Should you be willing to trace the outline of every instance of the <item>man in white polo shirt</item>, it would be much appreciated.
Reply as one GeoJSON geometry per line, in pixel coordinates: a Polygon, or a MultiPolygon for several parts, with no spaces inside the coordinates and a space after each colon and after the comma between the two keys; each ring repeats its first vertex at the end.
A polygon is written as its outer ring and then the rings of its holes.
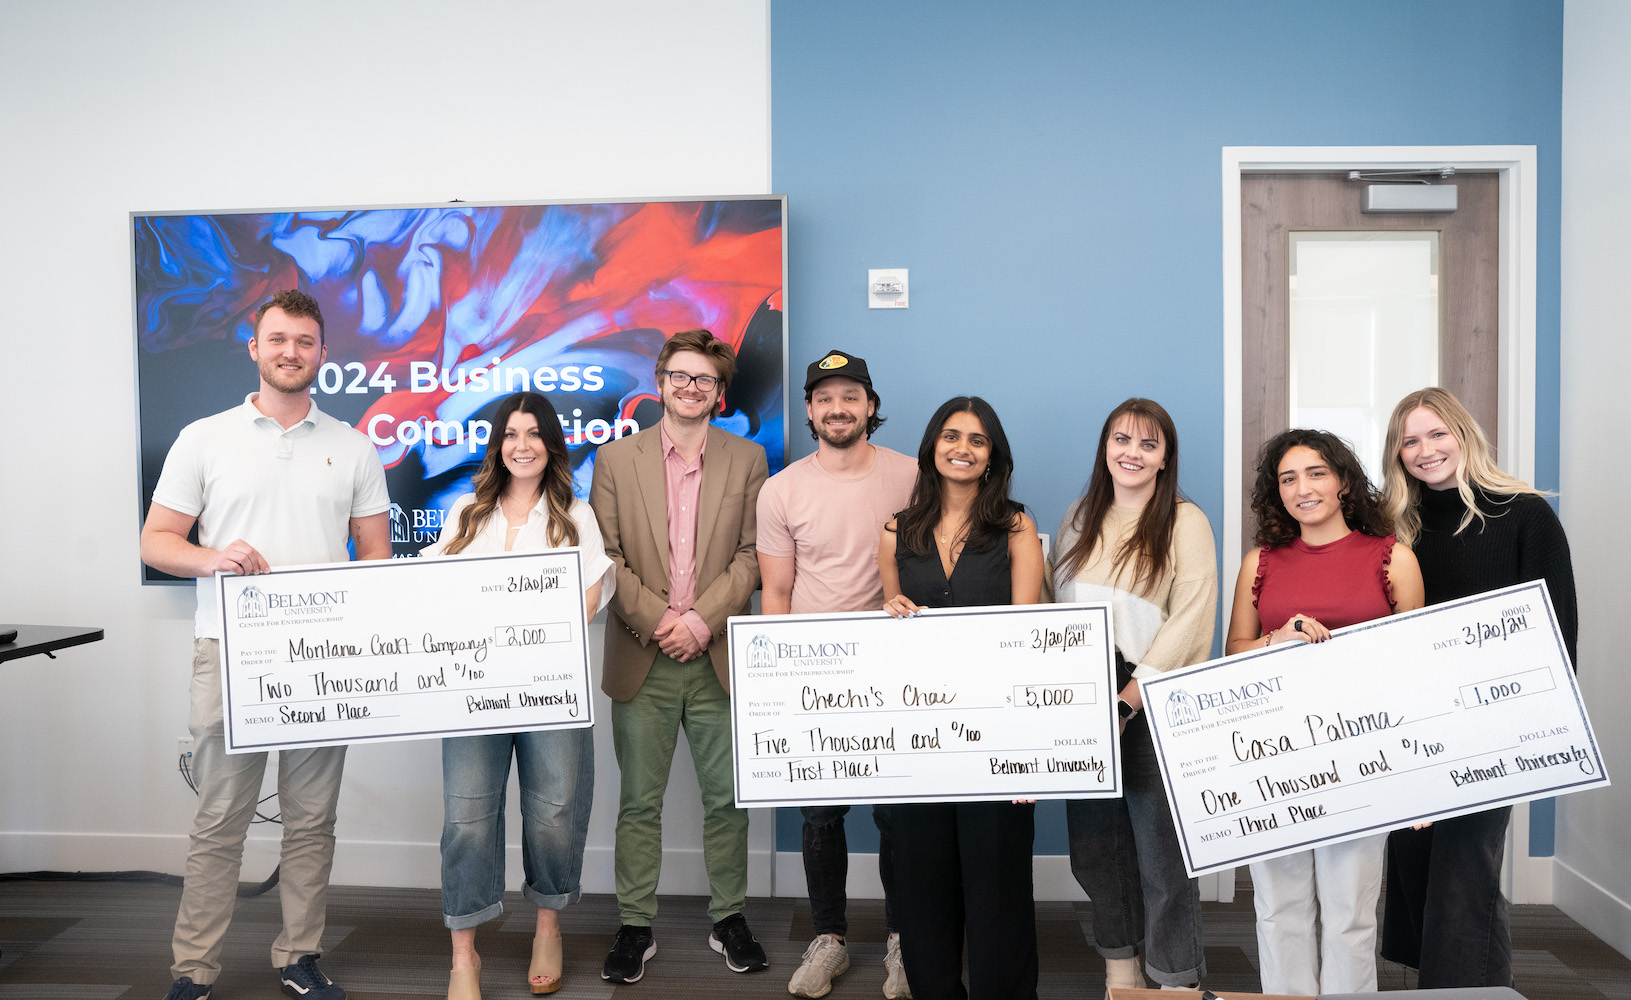
{"type": "MultiPolygon", "coordinates": [[[[758,553],[762,582],[762,613],[771,614],[868,611],[882,608],[884,596],[877,566],[880,531],[885,523],[908,504],[918,469],[916,459],[871,443],[869,437],[885,419],[877,414],[879,401],[864,360],[834,349],[809,366],[805,386],[807,424],[818,443],[817,452],[791,464],[767,481],[758,498],[758,553]]],[[[790,994],[812,998],[823,997],[832,989],[832,979],[849,968],[846,913],[847,845],[843,821],[849,805],[802,807],[802,851],[815,934],[788,986],[790,994]]],[[[875,807],[872,813],[880,834],[879,870],[885,893],[886,977],[882,992],[889,998],[911,997],[890,912],[893,845],[885,807],[875,807]]]]}
{"type": "MultiPolygon", "coordinates": [[[[213,584],[214,573],[259,574],[278,566],[346,561],[348,539],[354,542],[357,559],[389,559],[389,503],[381,461],[370,442],[350,426],[319,411],[308,392],[327,353],[318,302],[296,290],[279,292],[257,312],[249,353],[259,368],[260,388],[241,405],[184,427],[165,461],[140,538],[142,561],[172,575],[198,578],[189,726],[195,742],[192,769],[199,793],[173,941],[175,982],[166,1000],[208,1000],[219,972],[221,945],[233,912],[245,838],[260,795],[266,753],[225,754],[219,643],[222,625],[213,584]],[[196,523],[198,545],[187,539],[196,523]]],[[[285,993],[308,1000],[344,1000],[345,991],[322,974],[316,963],[325,922],[325,898],[333,854],[336,804],[345,754],[344,746],[280,752],[277,790],[283,828],[279,883],[284,925],[270,952],[285,993]]]]}

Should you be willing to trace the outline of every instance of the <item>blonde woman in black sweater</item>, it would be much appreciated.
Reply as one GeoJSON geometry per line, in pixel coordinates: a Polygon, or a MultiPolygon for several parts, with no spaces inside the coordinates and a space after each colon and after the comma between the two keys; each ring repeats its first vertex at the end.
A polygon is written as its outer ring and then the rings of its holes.
{"type": "MultiPolygon", "coordinates": [[[[1386,440],[1383,510],[1394,523],[1398,541],[1413,548],[1420,565],[1427,606],[1537,579],[1545,579],[1571,661],[1576,657],[1577,605],[1568,544],[1561,525],[1542,492],[1498,469],[1478,422],[1451,392],[1434,386],[1408,395],[1394,409],[1386,440]]],[[[1510,806],[1391,833],[1388,846],[1382,957],[1419,970],[1418,985],[1422,989],[1512,984],[1508,907],[1499,885],[1510,806]]]]}

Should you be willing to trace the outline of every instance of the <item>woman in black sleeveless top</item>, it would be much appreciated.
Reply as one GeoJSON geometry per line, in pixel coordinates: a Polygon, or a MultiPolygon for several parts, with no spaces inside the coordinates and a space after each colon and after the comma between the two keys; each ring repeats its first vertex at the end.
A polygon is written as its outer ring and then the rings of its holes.
{"type": "MultiPolygon", "coordinates": [[[[965,1000],[971,991],[978,1000],[1030,1000],[1036,996],[1038,968],[1032,882],[1033,803],[972,802],[890,805],[896,848],[894,909],[908,978],[915,1000],[965,1000]],[[965,989],[961,976],[966,923],[970,988],[965,989]]],[[[918,452],[919,472],[909,507],[886,525],[880,540],[879,567],[890,615],[905,619],[926,608],[1039,603],[1044,557],[1033,521],[1007,496],[1014,463],[996,412],[980,397],[955,397],[931,418],[918,452]]]]}

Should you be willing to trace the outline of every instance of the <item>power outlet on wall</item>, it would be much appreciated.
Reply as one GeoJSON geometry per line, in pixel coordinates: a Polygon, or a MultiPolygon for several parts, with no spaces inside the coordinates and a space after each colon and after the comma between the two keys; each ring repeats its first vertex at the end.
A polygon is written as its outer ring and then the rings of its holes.
{"type": "Polygon", "coordinates": [[[194,741],[191,735],[177,738],[177,755],[180,760],[190,763],[192,758],[194,746],[194,741]]]}

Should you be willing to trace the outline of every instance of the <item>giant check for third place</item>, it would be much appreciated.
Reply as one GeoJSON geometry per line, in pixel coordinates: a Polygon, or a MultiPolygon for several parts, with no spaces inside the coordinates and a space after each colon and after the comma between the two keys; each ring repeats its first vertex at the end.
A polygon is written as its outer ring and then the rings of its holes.
{"type": "Polygon", "coordinates": [[[915,618],[897,620],[882,612],[733,617],[729,627],[736,801],[742,807],[862,803],[1112,797],[1120,794],[1119,750],[1108,604],[1063,604],[927,610],[915,618]]]}
{"type": "Polygon", "coordinates": [[[1524,584],[1338,630],[1320,645],[1287,642],[1140,682],[1188,870],[1193,875],[1520,801],[1607,785],[1608,781],[1543,581],[1524,584]]]}

